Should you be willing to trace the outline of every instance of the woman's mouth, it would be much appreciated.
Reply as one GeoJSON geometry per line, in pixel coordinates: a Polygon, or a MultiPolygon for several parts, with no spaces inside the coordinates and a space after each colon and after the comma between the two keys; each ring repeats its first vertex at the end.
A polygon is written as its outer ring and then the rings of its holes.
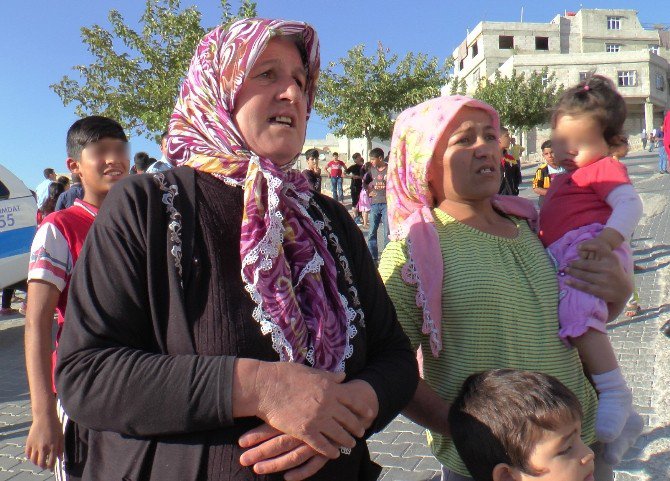
{"type": "Polygon", "coordinates": [[[270,117],[269,122],[284,125],[290,127],[294,126],[293,125],[293,121],[290,117],[286,116],[277,116],[273,117],[270,117]]]}

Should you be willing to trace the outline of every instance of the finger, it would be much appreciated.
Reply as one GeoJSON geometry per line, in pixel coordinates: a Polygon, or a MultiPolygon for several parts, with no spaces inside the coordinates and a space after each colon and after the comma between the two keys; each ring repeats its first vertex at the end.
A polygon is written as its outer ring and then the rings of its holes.
{"type": "Polygon", "coordinates": [[[47,469],[53,471],[57,460],[57,457],[55,453],[55,450],[52,446],[52,449],[48,452],[47,457],[45,460],[47,465],[47,469]]]}
{"type": "Polygon", "coordinates": [[[34,461],[36,465],[42,469],[46,469],[46,457],[47,453],[44,449],[40,449],[37,454],[36,460],[34,461]]]}
{"type": "Polygon", "coordinates": [[[365,400],[356,396],[351,396],[348,391],[345,391],[343,395],[338,396],[338,400],[355,414],[359,416],[367,419],[373,417],[373,409],[369,406],[365,400]]]}
{"type": "Polygon", "coordinates": [[[281,435],[264,442],[257,446],[243,453],[240,458],[240,463],[244,466],[250,466],[255,464],[284,454],[291,451],[304,443],[298,439],[288,435],[281,435]]]}
{"type": "Polygon", "coordinates": [[[291,451],[275,458],[262,461],[254,465],[254,472],[258,474],[266,474],[289,470],[303,464],[316,455],[315,451],[308,446],[302,443],[297,447],[291,451]]]}
{"type": "Polygon", "coordinates": [[[338,447],[343,447],[352,448],[355,446],[356,442],[355,438],[333,419],[325,423],[322,434],[332,441],[333,444],[338,447]]]}
{"type": "Polygon", "coordinates": [[[599,288],[595,286],[589,282],[584,282],[580,280],[574,279],[567,279],[566,282],[567,285],[583,292],[599,297],[600,292],[599,288]]]}
{"type": "Polygon", "coordinates": [[[318,455],[313,457],[303,465],[295,469],[288,471],[283,478],[287,481],[301,481],[307,479],[318,472],[329,460],[322,455],[318,455]]]}
{"type": "MultiPolygon", "coordinates": [[[[340,448],[341,444],[335,444],[332,442],[321,433],[317,433],[316,435],[308,435],[303,437],[302,440],[316,451],[330,459],[337,459],[340,454],[340,448]]],[[[334,420],[332,424],[336,424],[334,420]]],[[[343,431],[342,428],[339,429],[343,431]]]]}
{"type": "MultiPolygon", "coordinates": [[[[602,273],[607,271],[608,267],[604,262],[586,259],[580,259],[572,261],[568,265],[569,271],[576,270],[585,272],[598,273],[602,273]]],[[[570,272],[571,275],[576,275],[572,272],[570,272]]]]}
{"type": "Polygon", "coordinates": [[[348,409],[342,408],[343,409],[338,409],[333,413],[333,417],[347,432],[356,437],[361,438],[365,434],[366,424],[369,418],[362,418],[357,416],[348,409]]]}
{"type": "Polygon", "coordinates": [[[241,448],[249,448],[255,446],[281,434],[282,432],[264,422],[263,424],[243,434],[238,441],[241,448]]]}

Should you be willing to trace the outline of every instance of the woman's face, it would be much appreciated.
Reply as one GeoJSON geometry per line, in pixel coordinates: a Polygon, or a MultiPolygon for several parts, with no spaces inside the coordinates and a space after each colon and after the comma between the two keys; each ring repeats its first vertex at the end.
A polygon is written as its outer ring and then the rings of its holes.
{"type": "Polygon", "coordinates": [[[272,38],[249,72],[236,97],[233,118],[248,148],[259,156],[268,158],[280,166],[291,162],[300,152],[305,138],[307,114],[307,98],[305,93],[307,77],[298,49],[292,39],[281,37],[272,38]]]}
{"type": "Polygon", "coordinates": [[[437,143],[427,173],[428,182],[437,207],[445,200],[460,202],[482,200],[490,197],[498,192],[501,180],[498,137],[489,114],[483,110],[464,106],[456,115],[449,124],[437,143]]]}

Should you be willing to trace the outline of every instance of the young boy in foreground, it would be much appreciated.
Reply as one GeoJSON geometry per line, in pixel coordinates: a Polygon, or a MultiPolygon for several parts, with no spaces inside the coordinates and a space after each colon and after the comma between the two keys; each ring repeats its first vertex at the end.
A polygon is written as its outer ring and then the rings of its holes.
{"type": "Polygon", "coordinates": [[[544,481],[594,481],[594,452],[580,440],[582,412],[579,401],[573,393],[554,377],[540,373],[502,369],[472,375],[466,380],[449,413],[450,430],[458,452],[475,481],[530,481],[540,477],[544,481]]]}
{"type": "Polygon", "coordinates": [[[127,175],[129,167],[128,140],[122,128],[116,121],[101,116],[91,116],[76,121],[68,130],[66,143],[67,153],[66,167],[74,174],[78,174],[84,189],[84,197],[69,208],[52,213],[44,219],[36,234],[32,244],[28,278],[28,306],[25,327],[25,345],[26,363],[31,399],[33,420],[26,443],[26,456],[34,463],[43,469],[56,469],[57,479],[66,479],[62,462],[64,437],[62,431],[68,419],[57,404],[53,380],[56,352],[52,352],[52,330],[54,309],[58,314],[58,330],[56,345],[63,325],[70,279],[76,262],[87,234],[103,201],[114,184],[127,175]]]}

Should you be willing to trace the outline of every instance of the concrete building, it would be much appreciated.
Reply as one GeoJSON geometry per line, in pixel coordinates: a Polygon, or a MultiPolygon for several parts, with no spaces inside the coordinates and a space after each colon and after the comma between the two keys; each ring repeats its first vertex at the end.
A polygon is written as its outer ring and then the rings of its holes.
{"type": "MultiPolygon", "coordinates": [[[[575,13],[569,12],[557,16],[548,23],[506,22],[480,22],[453,53],[455,60],[454,76],[465,80],[467,93],[472,93],[483,78],[492,78],[498,70],[503,76],[510,75],[512,71],[523,72],[541,71],[545,67],[555,75],[558,83],[568,87],[578,83],[592,70],[613,80],[627,103],[629,113],[625,129],[634,148],[644,128],[648,132],[662,124],[664,111],[670,110],[670,32],[666,26],[656,25],[652,28],[643,28],[635,10],[607,9],[583,9],[575,13]]],[[[528,142],[532,153],[548,135],[548,125],[529,133],[528,142]]]]}

